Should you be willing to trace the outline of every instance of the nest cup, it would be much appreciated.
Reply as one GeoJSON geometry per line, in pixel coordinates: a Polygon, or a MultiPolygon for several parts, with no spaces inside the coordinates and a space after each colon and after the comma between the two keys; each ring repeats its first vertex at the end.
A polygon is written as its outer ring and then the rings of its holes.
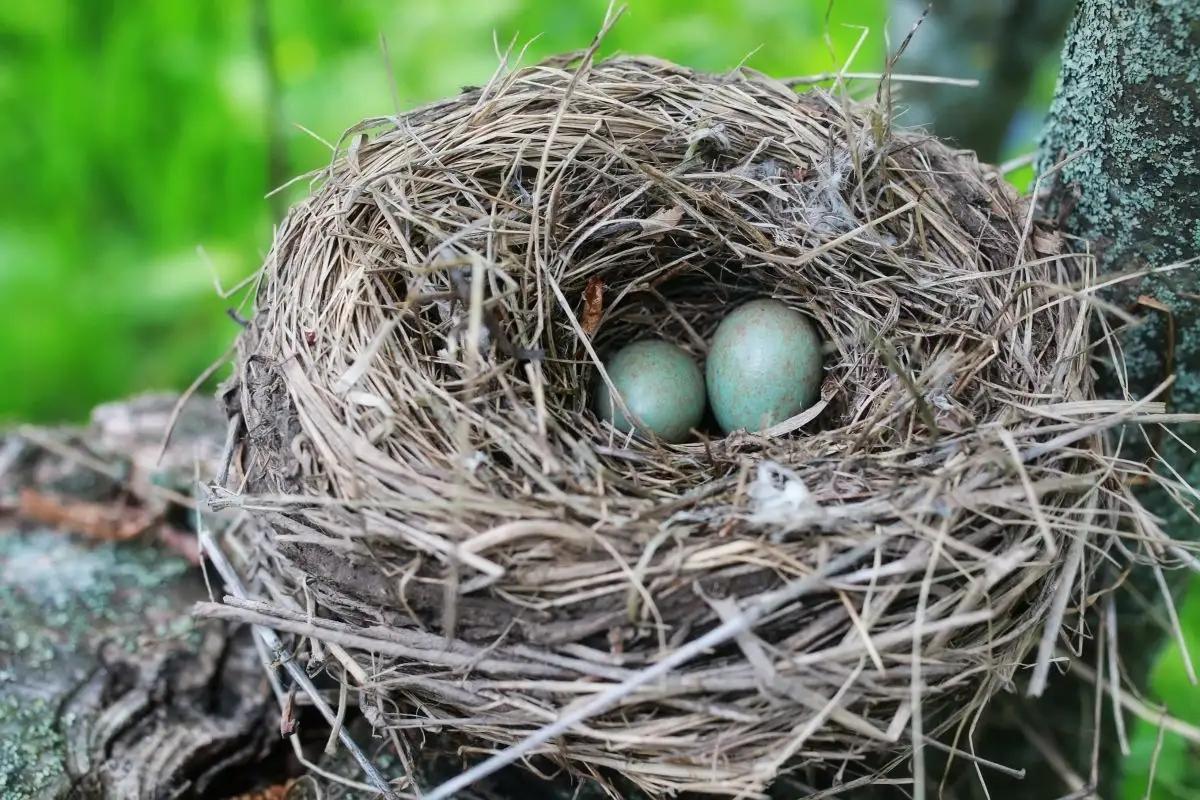
{"type": "Polygon", "coordinates": [[[913,735],[955,753],[956,734],[1028,661],[1040,688],[1064,623],[1080,613],[1081,586],[1102,560],[1141,556],[1121,543],[1119,518],[1139,519],[1126,484],[1141,465],[1115,458],[1105,432],[1125,406],[1095,401],[1089,351],[1091,261],[1060,253],[998,171],[921,133],[890,130],[887,108],[794,88],[748,70],[709,76],[649,58],[621,58],[595,64],[569,56],[516,72],[500,71],[486,86],[401,116],[368,120],[347,133],[333,161],[279,228],[226,394],[239,438],[214,503],[251,510],[243,568],[262,599],[256,609],[316,660],[335,652],[373,725],[401,733],[437,728],[468,755],[510,744],[729,620],[753,618],[753,629],[716,644],[535,752],[601,781],[619,774],[653,796],[688,790],[734,795],[759,793],[783,771],[804,788],[869,782],[912,757],[913,735]],[[657,335],[682,346],[701,363],[715,326],[740,301],[770,296],[807,314],[826,341],[824,385],[816,407],[763,433],[703,431],[679,446],[618,433],[592,414],[590,395],[605,355],[625,343],[657,335]]]}

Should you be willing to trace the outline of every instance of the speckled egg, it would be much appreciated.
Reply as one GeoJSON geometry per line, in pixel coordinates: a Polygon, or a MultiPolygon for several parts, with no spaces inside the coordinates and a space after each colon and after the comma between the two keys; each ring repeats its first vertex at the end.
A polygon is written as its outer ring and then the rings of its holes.
{"type": "Polygon", "coordinates": [[[821,341],[812,323],[803,315],[778,300],[754,300],[740,306],[723,319],[714,333],[706,366],[706,381],[709,402],[719,425],[726,432],[742,429],[758,431],[787,419],[811,406],[817,399],[822,378],[821,341]]]}
{"type": "MultiPolygon", "coordinates": [[[[622,348],[605,363],[605,368],[613,384],[640,425],[638,429],[647,429],[663,440],[674,443],[686,440],[702,418],[705,406],[705,388],[704,377],[694,360],[681,348],[665,340],[654,339],[635,342],[622,348]]],[[[619,407],[615,408],[607,384],[598,379],[593,394],[596,413],[621,431],[628,432],[633,425],[619,407]]]]}

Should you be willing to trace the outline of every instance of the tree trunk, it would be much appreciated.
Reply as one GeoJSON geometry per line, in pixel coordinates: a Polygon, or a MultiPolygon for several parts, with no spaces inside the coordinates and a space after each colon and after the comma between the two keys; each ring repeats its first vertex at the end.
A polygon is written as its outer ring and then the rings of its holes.
{"type": "MultiPolygon", "coordinates": [[[[1121,338],[1131,395],[1143,396],[1171,376],[1175,382],[1160,396],[1173,411],[1200,412],[1200,265],[1169,269],[1200,255],[1200,4],[1193,0],[1081,0],[1067,36],[1058,87],[1041,142],[1039,167],[1051,214],[1097,256],[1102,271],[1111,275],[1149,272],[1115,284],[1106,297],[1143,320],[1121,338]]],[[[1166,637],[1126,595],[1119,604],[1121,619],[1119,638],[1126,677],[1142,688],[1166,637]]],[[[1101,794],[1114,795],[1121,762],[1111,717],[1105,717],[1101,734],[1101,794]]],[[[1200,539],[1200,532],[1174,501],[1147,492],[1146,505],[1166,519],[1167,531],[1176,538],[1200,539]]],[[[1157,451],[1195,486],[1200,486],[1200,461],[1176,440],[1165,436],[1157,451]]],[[[1040,710],[1051,726],[1080,708],[1068,679],[1040,710]]],[[[1133,575],[1134,588],[1148,598],[1159,596],[1151,575],[1133,575]]],[[[1092,757],[1089,741],[1071,755],[1085,776],[1092,757]]],[[[1182,440],[1197,441],[1199,431],[1175,430],[1182,440]]]]}
{"type": "MultiPolygon", "coordinates": [[[[1106,272],[1160,269],[1200,255],[1200,4],[1192,0],[1082,0],[1068,34],[1059,85],[1042,139],[1040,173],[1047,174],[1056,163],[1074,156],[1057,174],[1050,204],[1067,231],[1092,242],[1106,272]]],[[[1176,378],[1170,395],[1178,409],[1200,409],[1200,286],[1194,266],[1123,283],[1112,295],[1119,302],[1148,318],[1128,341],[1127,358],[1135,386],[1143,389],[1154,386],[1172,371],[1176,378]],[[1136,301],[1145,294],[1162,303],[1162,311],[1136,301]]]]}
{"type": "Polygon", "coordinates": [[[229,626],[194,623],[189,616],[193,602],[209,597],[203,576],[180,553],[194,554],[194,539],[175,526],[186,524],[152,487],[186,492],[195,459],[220,448],[222,422],[215,404],[181,419],[179,444],[158,465],[158,441],[175,399],[159,397],[100,407],[87,431],[29,429],[0,437],[0,797],[11,799],[223,796],[237,787],[252,788],[260,774],[237,769],[257,762],[279,736],[271,736],[271,709],[259,657],[245,629],[234,635],[229,626]]]}
{"type": "MultiPolygon", "coordinates": [[[[1145,276],[1116,284],[1108,298],[1143,318],[1123,339],[1131,392],[1143,396],[1170,375],[1175,382],[1162,396],[1175,411],[1200,412],[1200,263],[1170,269],[1200,256],[1200,4],[1193,0],[1083,0],[1067,35],[1060,81],[1042,141],[1039,171],[1048,176],[1056,164],[1067,161],[1050,180],[1049,209],[1062,220],[1064,230],[1091,244],[1104,272],[1116,274],[1153,271],[1145,276]]],[[[1164,455],[1195,485],[1200,485],[1200,467],[1194,454],[1167,441],[1164,455]]],[[[1172,504],[1162,503],[1176,537],[1197,537],[1196,525],[1172,504]]]]}

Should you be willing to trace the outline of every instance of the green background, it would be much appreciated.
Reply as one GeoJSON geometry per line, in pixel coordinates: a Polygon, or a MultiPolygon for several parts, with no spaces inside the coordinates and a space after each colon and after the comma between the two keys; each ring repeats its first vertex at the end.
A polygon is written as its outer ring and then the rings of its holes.
{"type": "MultiPolygon", "coordinates": [[[[530,40],[526,61],[587,45],[604,15],[604,2],[515,2],[511,0],[450,0],[446,2],[160,2],[128,0],[119,3],[44,1],[0,4],[0,133],[0,340],[0,419],[81,419],[95,403],[143,389],[183,387],[221,352],[236,330],[213,286],[210,268],[228,285],[255,270],[270,241],[275,208],[263,198],[274,183],[329,163],[328,142],[362,117],[407,109],[485,80],[498,64],[494,41],[530,40]],[[282,164],[271,176],[268,142],[274,132],[282,164]],[[263,47],[262,14],[267,13],[270,45],[263,47]],[[381,52],[380,36],[386,37],[392,69],[381,52]],[[272,91],[268,62],[278,77],[272,91]]],[[[831,68],[822,3],[690,2],[639,0],[607,39],[605,51],[647,52],[705,69],[726,70],[744,60],[774,74],[806,74],[831,68]]],[[[833,49],[844,58],[860,34],[844,23],[881,26],[884,0],[838,3],[829,24],[833,49]]],[[[879,35],[855,65],[864,69],[880,66],[879,35]]]]}
{"type": "MultiPolygon", "coordinates": [[[[0,421],[82,420],[94,404],[146,389],[181,388],[223,352],[237,331],[225,310],[238,302],[218,296],[214,275],[227,287],[255,271],[269,245],[273,221],[305,185],[303,181],[270,201],[266,193],[286,178],[323,166],[331,156],[327,143],[362,117],[403,110],[485,80],[497,64],[496,42],[530,41],[526,61],[586,46],[601,21],[606,1],[471,0],[333,3],[322,0],[189,2],[41,0],[0,5],[0,264],[0,421]],[[382,56],[381,37],[385,37],[391,63],[382,56]]],[[[646,52],[706,70],[727,70],[743,62],[777,76],[819,73],[841,66],[866,26],[872,32],[851,68],[878,71],[885,57],[886,0],[838,1],[828,13],[825,2],[634,0],[602,51],[646,52]]],[[[1195,756],[1182,740],[1168,734],[1159,763],[1154,798],[1200,797],[1195,756]]],[[[1187,682],[1177,648],[1162,653],[1151,686],[1178,717],[1200,724],[1200,693],[1187,682]]],[[[1029,107],[1004,155],[1028,151],[1053,87],[1054,57],[1039,66],[1029,107]]],[[[1134,755],[1127,765],[1124,797],[1142,798],[1156,736],[1153,725],[1133,725],[1134,755]]],[[[1195,588],[1181,612],[1187,630],[1200,638],[1200,595],[1195,588]]],[[[1028,171],[1012,178],[1027,184],[1028,171]]]]}

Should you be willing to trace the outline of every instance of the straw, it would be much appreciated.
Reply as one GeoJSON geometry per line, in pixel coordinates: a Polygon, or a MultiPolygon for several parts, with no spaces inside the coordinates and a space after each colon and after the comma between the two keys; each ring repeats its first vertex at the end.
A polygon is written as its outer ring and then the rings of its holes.
{"type": "Polygon", "coordinates": [[[1062,643],[1095,597],[1086,587],[1107,564],[1177,562],[1193,548],[1166,540],[1128,487],[1141,482],[1176,485],[1118,450],[1119,428],[1168,421],[1160,401],[1097,397],[1092,331],[1110,332],[1093,259],[1057,248],[1055,235],[992,168],[923,134],[891,126],[889,109],[793,88],[747,69],[711,76],[642,56],[594,62],[592,49],[519,70],[500,69],[486,85],[400,116],[367,120],[344,135],[338,156],[279,227],[226,393],[234,423],[226,479],[212,490],[217,505],[244,508],[257,523],[240,528],[252,598],[204,611],[290,633],[316,653],[335,645],[358,665],[355,691],[377,729],[405,737],[435,727],[468,753],[568,769],[607,781],[618,775],[652,797],[683,791],[755,797],[783,770],[806,769],[810,781],[871,782],[896,769],[914,771],[918,795],[930,779],[911,745],[953,748],[954,726],[984,709],[1018,664],[1031,664],[1035,695],[1052,677],[1062,643]],[[663,336],[703,361],[705,343],[733,305],[772,296],[809,315],[827,344],[820,406],[762,433],[703,430],[683,445],[615,432],[590,411],[603,357],[630,340],[663,336]],[[852,563],[735,631],[728,620],[790,586],[806,585],[848,553],[852,563]]]}

